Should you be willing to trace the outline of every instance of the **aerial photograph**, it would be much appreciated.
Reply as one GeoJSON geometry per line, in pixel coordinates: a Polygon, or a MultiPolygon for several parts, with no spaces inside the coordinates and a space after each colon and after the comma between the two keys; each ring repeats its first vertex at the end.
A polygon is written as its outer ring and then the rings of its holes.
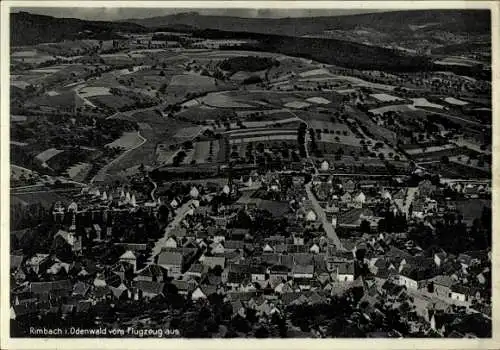
{"type": "Polygon", "coordinates": [[[219,8],[118,8],[10,7],[10,43],[10,107],[10,232],[4,232],[10,247],[10,275],[10,338],[492,338],[492,29],[490,9],[339,9],[219,8]]]}

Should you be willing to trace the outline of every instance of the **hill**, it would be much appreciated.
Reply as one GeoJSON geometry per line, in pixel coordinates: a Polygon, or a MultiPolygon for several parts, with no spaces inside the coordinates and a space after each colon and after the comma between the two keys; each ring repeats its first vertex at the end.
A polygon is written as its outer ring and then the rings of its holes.
{"type": "Polygon", "coordinates": [[[428,29],[457,33],[471,33],[486,34],[490,32],[491,23],[489,10],[416,10],[414,11],[395,11],[343,16],[324,17],[282,18],[245,18],[222,16],[202,16],[195,12],[184,13],[143,19],[129,19],[125,21],[139,24],[143,26],[152,28],[166,26],[187,26],[198,29],[216,29],[226,31],[232,31],[253,32],[269,34],[280,34],[290,36],[298,36],[318,34],[328,30],[351,30],[361,27],[371,28],[376,31],[391,34],[404,32],[412,33],[428,29]]]}
{"type": "Polygon", "coordinates": [[[10,25],[11,45],[15,46],[36,44],[50,42],[58,42],[63,40],[84,39],[89,39],[106,40],[120,38],[119,32],[145,32],[149,30],[138,24],[125,22],[90,21],[71,18],[57,18],[49,16],[32,14],[26,12],[10,13],[10,25]]]}
{"type": "MultiPolygon", "coordinates": [[[[394,50],[347,41],[325,38],[303,37],[296,37],[280,35],[225,31],[206,29],[192,32],[194,36],[210,39],[250,39],[254,42],[239,47],[240,50],[275,52],[315,60],[319,62],[331,64],[349,68],[366,70],[401,71],[415,71],[430,70],[432,66],[429,57],[421,56],[405,55],[394,50]]],[[[223,51],[226,47],[220,46],[223,51]]],[[[230,46],[226,49],[235,49],[230,46]]]]}

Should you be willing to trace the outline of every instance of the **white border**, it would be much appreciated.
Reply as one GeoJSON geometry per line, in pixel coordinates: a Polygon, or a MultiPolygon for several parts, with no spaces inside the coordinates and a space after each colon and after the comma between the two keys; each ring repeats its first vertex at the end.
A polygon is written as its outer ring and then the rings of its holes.
{"type": "Polygon", "coordinates": [[[319,349],[356,349],[360,348],[375,349],[482,349],[500,348],[499,327],[497,300],[500,281],[497,271],[500,260],[495,228],[499,227],[500,221],[495,215],[500,194],[496,190],[496,185],[500,183],[496,153],[500,151],[499,141],[495,136],[493,142],[493,196],[492,200],[493,220],[492,276],[493,280],[493,339],[460,339],[456,340],[444,339],[325,339],[317,340],[295,339],[278,339],[262,340],[250,339],[213,340],[164,339],[160,341],[153,339],[80,339],[26,339],[10,338],[9,273],[9,180],[10,173],[8,164],[9,152],[9,19],[10,7],[99,7],[162,8],[223,8],[318,9],[385,9],[389,10],[432,9],[491,9],[492,21],[492,63],[493,85],[492,93],[493,113],[493,127],[496,131],[499,116],[500,88],[496,85],[500,82],[499,57],[500,32],[499,19],[500,2],[490,1],[316,1],[162,1],[2,1],[0,22],[1,30],[0,91],[1,95],[0,174],[0,227],[1,287],[0,321],[1,349],[100,349],[142,349],[146,348],[159,349],[169,348],[184,349],[217,349],[225,346],[231,349],[307,349],[313,347],[319,349]]]}

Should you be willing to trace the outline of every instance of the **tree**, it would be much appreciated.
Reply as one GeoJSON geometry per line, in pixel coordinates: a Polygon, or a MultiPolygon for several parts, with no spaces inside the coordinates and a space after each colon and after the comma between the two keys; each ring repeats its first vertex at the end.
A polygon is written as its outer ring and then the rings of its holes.
{"type": "Polygon", "coordinates": [[[370,223],[366,220],[365,219],[361,222],[360,227],[360,231],[363,233],[370,233],[371,229],[370,228],[370,223]]]}

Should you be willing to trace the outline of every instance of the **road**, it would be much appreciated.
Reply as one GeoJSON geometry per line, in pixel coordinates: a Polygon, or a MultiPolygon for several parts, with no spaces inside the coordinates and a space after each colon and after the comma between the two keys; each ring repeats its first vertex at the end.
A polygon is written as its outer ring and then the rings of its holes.
{"type": "Polygon", "coordinates": [[[170,236],[170,232],[179,225],[189,212],[192,208],[193,200],[190,200],[184,204],[176,210],[176,214],[173,220],[169,223],[164,232],[164,236],[157,241],[153,249],[150,257],[148,260],[148,264],[153,264],[155,256],[159,254],[164,247],[167,240],[170,236]]]}
{"type": "Polygon", "coordinates": [[[150,194],[151,196],[152,201],[155,201],[155,197],[154,194],[158,187],[157,183],[154,181],[148,176],[148,177],[150,181],[153,185],[154,187],[150,194]]]}
{"type": "Polygon", "coordinates": [[[117,157],[100,169],[96,175],[91,179],[90,183],[93,183],[98,176],[99,176],[103,177],[107,175],[107,169],[115,163],[120,160],[126,155],[130,152],[142,146],[148,140],[145,138],[141,136],[143,135],[140,135],[140,131],[137,132],[138,137],[142,139],[140,143],[122,153],[117,157]]]}
{"type": "MultiPolygon", "coordinates": [[[[50,176],[50,177],[53,181],[58,180],[59,180],[63,183],[71,183],[82,186],[87,186],[87,184],[71,180],[61,176],[53,177],[55,176],[50,176]]],[[[38,183],[38,184],[23,186],[15,187],[11,188],[11,190],[18,189],[24,189],[34,187],[38,187],[44,185],[44,183],[38,183]]],[[[20,169],[29,172],[34,172],[36,171],[30,169],[19,166],[14,164],[10,164],[11,167],[20,169]]]]}
{"type": "Polygon", "coordinates": [[[407,190],[405,201],[403,207],[403,211],[406,215],[408,218],[409,212],[409,208],[414,199],[416,193],[418,189],[418,187],[409,187],[407,190]]]}
{"type": "Polygon", "coordinates": [[[327,237],[331,239],[335,245],[338,250],[345,250],[331,223],[327,218],[326,214],[321,206],[312,192],[311,188],[312,184],[309,183],[305,185],[306,192],[309,200],[312,202],[313,208],[318,218],[322,223],[325,231],[327,235],[327,237]]]}

